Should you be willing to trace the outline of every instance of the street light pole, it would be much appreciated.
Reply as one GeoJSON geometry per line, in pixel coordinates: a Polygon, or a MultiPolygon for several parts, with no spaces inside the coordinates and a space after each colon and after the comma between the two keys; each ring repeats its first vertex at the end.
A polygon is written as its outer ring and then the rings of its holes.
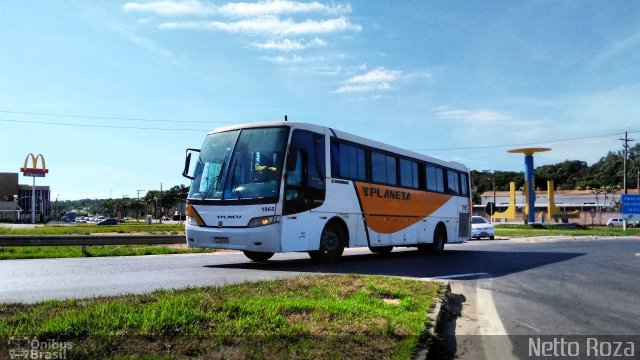
{"type": "Polygon", "coordinates": [[[141,191],[145,191],[142,189],[138,189],[137,191],[136,189],[137,194],[137,198],[136,213],[136,222],[138,222],[139,214],[140,200],[140,196],[139,196],[141,191]]]}
{"type": "Polygon", "coordinates": [[[31,199],[31,223],[34,224],[35,224],[35,215],[36,211],[35,206],[36,208],[35,190],[36,192],[35,185],[35,175],[33,178],[32,194],[31,199]]]}

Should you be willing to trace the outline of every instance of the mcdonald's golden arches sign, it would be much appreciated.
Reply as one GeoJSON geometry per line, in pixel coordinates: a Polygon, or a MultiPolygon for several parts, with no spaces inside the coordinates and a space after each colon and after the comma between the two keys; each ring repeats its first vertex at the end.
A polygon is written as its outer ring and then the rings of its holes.
{"type": "Polygon", "coordinates": [[[38,154],[37,156],[34,156],[33,153],[29,153],[25,159],[24,166],[20,169],[24,176],[39,177],[44,177],[47,172],[48,174],[48,170],[46,167],[46,163],[44,158],[42,154],[38,154]],[[41,166],[39,169],[38,167],[39,160],[41,160],[41,166]],[[29,159],[31,159],[31,167],[28,167],[29,163],[29,159]]]}

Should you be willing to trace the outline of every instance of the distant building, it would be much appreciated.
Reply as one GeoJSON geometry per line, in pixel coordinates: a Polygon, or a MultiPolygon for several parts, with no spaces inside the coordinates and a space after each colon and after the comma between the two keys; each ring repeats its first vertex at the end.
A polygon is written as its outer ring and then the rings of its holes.
{"type": "MultiPolygon", "coordinates": [[[[598,192],[591,190],[556,190],[554,194],[554,201],[556,206],[560,208],[565,208],[572,210],[588,211],[592,208],[596,208],[597,210],[606,209],[616,210],[614,209],[619,206],[621,200],[622,190],[617,190],[610,193],[598,192]]],[[[495,191],[495,206],[498,208],[506,208],[509,204],[509,191],[495,191]]],[[[536,209],[541,209],[546,210],[548,203],[548,196],[547,191],[535,191],[535,203],[536,209]]],[[[494,193],[491,191],[486,191],[480,195],[481,201],[481,206],[484,208],[488,202],[494,202],[494,193]]],[[[516,191],[516,207],[524,207],[524,196],[522,191],[516,191]]],[[[631,189],[627,192],[632,195],[637,193],[636,189],[631,189]]]]}
{"type": "MultiPolygon", "coordinates": [[[[583,224],[595,224],[604,225],[608,217],[620,217],[620,206],[622,190],[618,190],[608,193],[600,192],[596,190],[556,190],[554,194],[554,201],[557,208],[562,211],[572,211],[577,210],[581,211],[580,217],[568,221],[583,224]]],[[[546,215],[548,206],[548,196],[547,191],[535,191],[535,208],[537,220],[541,212],[546,215]]],[[[481,199],[481,205],[473,205],[473,213],[477,215],[488,217],[484,210],[488,202],[494,202],[494,191],[487,191],[479,195],[481,199]]],[[[496,211],[503,211],[509,206],[509,191],[495,191],[495,205],[496,211]]],[[[516,206],[518,215],[516,219],[511,221],[522,222],[521,213],[525,206],[523,191],[516,191],[516,206]]],[[[637,194],[637,189],[628,189],[628,194],[637,194]]]]}
{"type": "MultiPolygon", "coordinates": [[[[31,222],[31,202],[32,186],[27,184],[19,184],[19,173],[0,173],[0,221],[11,222],[31,222]]],[[[43,222],[49,219],[51,214],[50,194],[50,190],[49,186],[36,186],[36,200],[35,202],[36,222],[43,222]]]]}

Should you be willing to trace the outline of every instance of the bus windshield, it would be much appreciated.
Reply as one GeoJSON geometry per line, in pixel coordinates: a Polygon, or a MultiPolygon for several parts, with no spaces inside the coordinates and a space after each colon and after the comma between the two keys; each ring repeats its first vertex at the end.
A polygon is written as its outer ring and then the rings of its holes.
{"type": "Polygon", "coordinates": [[[263,201],[267,199],[277,201],[284,157],[289,129],[288,127],[271,127],[269,128],[253,128],[216,133],[208,135],[202,147],[196,168],[193,182],[190,188],[189,198],[194,199],[229,200],[244,200],[259,199],[263,201]]]}

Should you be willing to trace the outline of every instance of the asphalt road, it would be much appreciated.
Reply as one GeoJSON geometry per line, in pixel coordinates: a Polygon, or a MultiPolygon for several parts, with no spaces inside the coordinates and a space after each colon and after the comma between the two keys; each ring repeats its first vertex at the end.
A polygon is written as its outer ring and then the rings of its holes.
{"type": "Polygon", "coordinates": [[[637,304],[640,293],[640,240],[636,238],[622,239],[601,238],[593,239],[553,241],[514,240],[474,241],[463,244],[447,245],[445,253],[439,256],[423,255],[409,249],[396,250],[388,255],[371,254],[367,249],[348,249],[342,263],[319,266],[310,262],[306,254],[276,254],[269,263],[252,263],[240,253],[228,253],[91,258],[24,260],[0,260],[0,302],[34,302],[51,299],[77,298],[148,292],[161,288],[214,285],[250,280],[284,278],[303,274],[332,273],[380,274],[422,278],[437,278],[452,279],[455,288],[470,300],[479,294],[485,297],[475,306],[482,311],[486,306],[481,303],[488,293],[505,332],[511,334],[640,334],[640,308],[637,304]]]}

